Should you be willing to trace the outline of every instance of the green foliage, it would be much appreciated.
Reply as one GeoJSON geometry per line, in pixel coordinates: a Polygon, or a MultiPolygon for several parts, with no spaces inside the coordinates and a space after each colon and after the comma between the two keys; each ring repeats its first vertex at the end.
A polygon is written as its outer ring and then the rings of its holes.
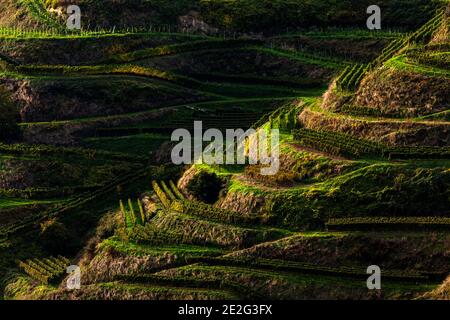
{"type": "Polygon", "coordinates": [[[62,31],[64,30],[64,26],[47,11],[46,4],[41,0],[19,0],[18,3],[21,6],[26,6],[32,17],[38,22],[44,26],[55,30],[62,31]]]}
{"type": "Polygon", "coordinates": [[[304,107],[311,104],[312,102],[306,99],[303,103],[296,101],[285,105],[277,109],[271,113],[266,115],[259,120],[253,127],[256,128],[261,127],[268,119],[269,128],[274,129],[278,129],[281,131],[287,131],[289,132],[297,127],[298,121],[297,117],[304,107]]]}
{"type": "Polygon", "coordinates": [[[98,246],[101,248],[112,248],[118,252],[137,257],[156,256],[163,256],[169,253],[174,255],[183,260],[187,258],[196,258],[208,256],[218,256],[224,253],[220,248],[212,246],[207,246],[185,245],[181,244],[177,245],[147,245],[143,244],[139,245],[128,241],[122,241],[117,237],[113,237],[105,240],[98,246]]]}
{"type": "Polygon", "coordinates": [[[341,73],[336,82],[337,88],[342,91],[344,90],[349,91],[353,91],[357,88],[365,73],[370,69],[370,65],[355,65],[352,67],[348,67],[341,73]]]}
{"type": "Polygon", "coordinates": [[[219,194],[223,187],[223,181],[214,173],[203,171],[201,171],[191,179],[188,183],[186,187],[189,192],[195,197],[201,201],[208,203],[213,203],[218,200],[219,194]]]}
{"type": "Polygon", "coordinates": [[[122,217],[123,224],[125,228],[133,228],[137,226],[143,226],[147,223],[148,219],[145,213],[141,200],[138,198],[136,202],[138,207],[138,211],[136,211],[134,205],[133,201],[129,198],[127,202],[127,208],[122,200],[119,201],[121,217],[122,217]]]}
{"type": "Polygon", "coordinates": [[[147,217],[146,217],[144,209],[142,203],[142,201],[138,198],[137,200],[139,211],[141,221],[142,225],[145,225],[147,221],[147,217]]]}
{"type": "MultiPolygon", "coordinates": [[[[386,62],[384,66],[394,68],[403,71],[435,77],[450,78],[450,71],[446,68],[440,68],[433,66],[424,64],[424,65],[418,63],[411,60],[404,55],[400,55],[393,58],[386,62]]],[[[436,63],[436,60],[430,60],[431,63],[436,63]]]]}

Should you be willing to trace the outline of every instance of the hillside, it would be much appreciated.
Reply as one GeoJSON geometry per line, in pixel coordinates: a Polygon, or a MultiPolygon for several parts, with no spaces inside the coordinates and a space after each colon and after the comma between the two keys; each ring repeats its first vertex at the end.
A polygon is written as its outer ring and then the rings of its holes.
{"type": "MultiPolygon", "coordinates": [[[[179,0],[171,2],[160,0],[105,1],[93,0],[72,0],[71,4],[80,6],[82,13],[82,23],[85,29],[101,29],[152,28],[156,30],[193,30],[205,32],[257,32],[270,33],[303,28],[331,26],[335,27],[364,26],[366,21],[365,14],[366,8],[372,4],[369,0],[357,1],[348,0],[344,1],[320,0],[316,1],[302,0],[287,1],[283,0],[249,0],[237,1],[215,0],[179,0]]],[[[0,4],[3,13],[0,19],[0,26],[17,27],[26,27],[59,28],[67,14],[66,10],[67,2],[63,0],[1,0],[0,4]]],[[[427,21],[432,15],[433,10],[437,9],[445,1],[437,0],[382,0],[377,3],[384,11],[385,28],[401,28],[413,29],[427,21]],[[409,10],[404,10],[406,5],[409,10]]]]}
{"type": "Polygon", "coordinates": [[[0,1],[0,185],[0,291],[4,299],[149,299],[153,300],[202,299],[354,299],[448,299],[450,267],[450,107],[449,30],[450,8],[447,1],[408,1],[412,9],[400,11],[405,1],[381,1],[385,16],[383,31],[364,30],[368,1],[235,1],[207,0],[112,2],[77,0],[83,12],[83,31],[65,31],[63,1],[0,1]],[[281,130],[279,168],[276,175],[263,176],[260,165],[174,165],[171,160],[171,133],[180,127],[192,132],[195,121],[203,121],[203,129],[259,128],[281,130]],[[381,266],[383,282],[382,290],[368,290],[366,268],[371,265],[381,266]],[[81,290],[67,290],[65,268],[69,265],[81,266],[81,290]]]}

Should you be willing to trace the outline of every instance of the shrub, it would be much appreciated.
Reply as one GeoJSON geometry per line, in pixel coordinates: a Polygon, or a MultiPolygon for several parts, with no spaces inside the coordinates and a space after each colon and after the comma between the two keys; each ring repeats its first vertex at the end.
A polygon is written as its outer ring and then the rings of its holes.
{"type": "Polygon", "coordinates": [[[47,250],[53,254],[57,254],[66,252],[71,249],[71,236],[69,231],[64,224],[55,219],[51,219],[41,223],[41,229],[40,238],[44,246],[47,250]]]}
{"type": "Polygon", "coordinates": [[[211,173],[204,171],[200,171],[187,185],[187,190],[196,198],[201,201],[211,204],[217,201],[221,190],[223,186],[223,182],[215,173],[211,173]]]}

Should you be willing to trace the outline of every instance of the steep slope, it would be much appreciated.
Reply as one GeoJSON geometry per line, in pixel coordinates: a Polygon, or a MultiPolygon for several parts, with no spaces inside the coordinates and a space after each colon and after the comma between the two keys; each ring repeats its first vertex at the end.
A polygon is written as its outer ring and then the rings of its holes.
{"type": "MultiPolygon", "coordinates": [[[[302,0],[288,1],[263,1],[249,0],[232,2],[220,0],[207,1],[191,0],[180,0],[173,2],[161,0],[148,1],[134,0],[130,2],[86,0],[73,0],[70,4],[79,5],[82,11],[82,23],[84,27],[93,29],[114,28],[118,29],[151,27],[159,31],[173,29],[210,33],[224,32],[252,32],[277,33],[300,28],[332,26],[365,26],[366,8],[372,4],[369,0],[359,1],[346,1],[338,2],[329,0],[311,1],[302,0]]],[[[42,0],[1,0],[2,13],[0,25],[12,27],[48,27],[57,28],[66,18],[67,3],[63,0],[46,1],[42,0]]],[[[384,24],[386,28],[405,27],[411,30],[428,19],[430,11],[440,5],[443,1],[437,0],[426,1],[418,0],[408,1],[409,11],[401,10],[405,4],[402,0],[384,0],[377,3],[384,9],[384,24]]]]}
{"type": "Polygon", "coordinates": [[[448,28],[449,17],[448,8],[446,12],[441,11],[419,30],[403,39],[397,40],[387,47],[381,56],[368,65],[355,66],[344,71],[324,96],[322,108],[305,110],[300,118],[307,128],[317,129],[319,122],[326,130],[346,132],[371,140],[376,140],[395,145],[406,145],[410,144],[423,145],[448,146],[449,142],[447,116],[450,105],[450,81],[448,69],[448,50],[449,38],[442,36],[448,28]],[[438,36],[440,43],[435,42],[438,36]]]}
{"type": "MultiPolygon", "coordinates": [[[[447,14],[434,14],[438,1],[414,1],[407,20],[400,8],[404,1],[386,1],[386,25],[427,23],[410,34],[349,29],[315,30],[272,35],[308,23],[318,26],[364,25],[366,1],[177,1],[113,2],[78,0],[92,28],[117,28],[111,31],[71,33],[45,29],[23,32],[8,28],[0,37],[1,81],[11,93],[12,103],[16,103],[19,132],[14,143],[0,144],[0,264],[2,296],[11,299],[381,299],[446,298],[449,266],[450,186],[450,149],[448,112],[447,14]],[[261,165],[193,165],[189,168],[171,165],[171,132],[182,127],[192,133],[193,121],[203,121],[204,129],[259,128],[281,130],[279,172],[271,177],[260,174],[261,165]],[[180,16],[193,9],[192,17],[222,29],[219,36],[192,35],[201,30],[179,33],[172,31],[180,16]],[[75,291],[66,290],[64,269],[71,263],[82,267],[82,289],[75,291]],[[369,290],[366,283],[369,264],[382,267],[382,290],[369,290]],[[271,36],[250,34],[263,31],[271,36]],[[273,28],[274,20],[284,22],[273,28]],[[322,100],[320,96],[333,81],[322,100]]],[[[45,7],[56,16],[64,11],[61,1],[50,1],[45,7]]],[[[36,17],[47,26],[42,14],[24,18],[29,28],[36,17]]]]}

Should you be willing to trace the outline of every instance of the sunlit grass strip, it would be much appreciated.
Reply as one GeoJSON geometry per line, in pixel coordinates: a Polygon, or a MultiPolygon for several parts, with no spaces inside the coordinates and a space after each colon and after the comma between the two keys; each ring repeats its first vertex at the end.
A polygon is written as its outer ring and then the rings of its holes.
{"type": "Polygon", "coordinates": [[[450,78],[450,71],[445,69],[416,63],[408,58],[404,55],[393,58],[384,64],[385,66],[394,68],[401,71],[405,71],[414,73],[418,73],[430,76],[437,77],[443,77],[450,78]]]}

